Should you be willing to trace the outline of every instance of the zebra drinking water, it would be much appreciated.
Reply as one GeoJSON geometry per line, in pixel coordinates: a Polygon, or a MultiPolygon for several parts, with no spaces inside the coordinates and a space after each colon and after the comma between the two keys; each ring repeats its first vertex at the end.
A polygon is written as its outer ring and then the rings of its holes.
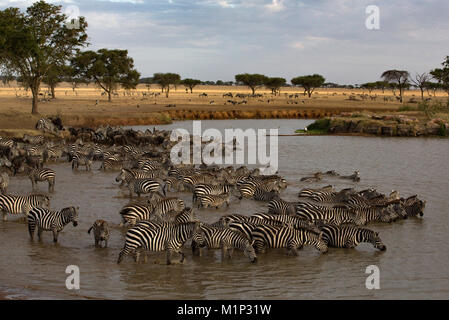
{"type": "Polygon", "coordinates": [[[198,208],[203,207],[201,208],[215,207],[216,209],[221,208],[225,203],[227,207],[229,207],[230,199],[230,195],[228,194],[223,194],[219,195],[200,195],[198,198],[199,203],[198,208]]]}
{"type": "Polygon", "coordinates": [[[261,225],[253,231],[254,247],[257,253],[264,253],[267,247],[270,248],[288,248],[288,255],[297,255],[297,249],[303,248],[303,245],[312,245],[316,247],[316,249],[323,253],[327,252],[327,246],[322,238],[322,234],[306,230],[296,229],[289,227],[277,227],[265,225],[261,225]]]}
{"type": "Polygon", "coordinates": [[[78,207],[70,207],[64,208],[60,211],[51,211],[47,209],[39,207],[35,207],[29,211],[27,218],[28,222],[28,228],[31,239],[33,239],[34,235],[34,231],[37,226],[38,230],[38,237],[41,241],[43,231],[52,231],[53,235],[53,241],[57,242],[58,235],[64,228],[68,223],[72,222],[72,223],[75,228],[78,224],[78,207]]]}
{"type": "Polygon", "coordinates": [[[342,226],[338,226],[333,224],[324,224],[320,226],[320,230],[322,231],[324,240],[329,247],[344,248],[352,248],[356,247],[359,243],[364,242],[372,243],[374,247],[382,251],[386,250],[386,246],[382,242],[377,232],[375,232],[369,229],[353,226],[346,225],[342,226]]]}

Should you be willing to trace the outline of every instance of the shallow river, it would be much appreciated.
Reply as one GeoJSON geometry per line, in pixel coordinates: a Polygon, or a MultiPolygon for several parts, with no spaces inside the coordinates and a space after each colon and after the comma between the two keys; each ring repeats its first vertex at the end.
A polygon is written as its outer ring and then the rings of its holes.
{"type": "MultiPolygon", "coordinates": [[[[272,250],[260,256],[257,264],[251,264],[240,251],[235,251],[233,259],[222,261],[219,250],[206,252],[202,257],[192,256],[189,247],[185,246],[186,261],[182,264],[164,266],[165,255],[150,253],[148,263],[135,264],[131,258],[125,259],[120,265],[116,264],[117,256],[124,243],[124,231],[118,228],[120,208],[128,202],[125,191],[120,189],[115,182],[116,172],[105,173],[97,170],[101,163],[95,162],[92,172],[72,172],[69,163],[49,164],[56,172],[56,192],[52,194],[51,207],[57,209],[74,205],[80,207],[80,222],[77,228],[69,224],[60,235],[58,244],[53,244],[51,232],[44,232],[44,242],[30,241],[25,224],[18,222],[16,217],[10,217],[7,222],[0,222],[0,293],[12,298],[65,298],[150,299],[320,299],[347,298],[362,299],[449,298],[449,218],[449,141],[436,138],[388,138],[332,136],[280,136],[279,141],[279,173],[287,179],[289,186],[281,195],[285,200],[295,200],[298,190],[304,187],[315,187],[331,184],[338,188],[355,187],[359,190],[374,186],[385,194],[396,188],[404,197],[416,194],[427,202],[424,217],[405,220],[391,224],[371,224],[367,227],[377,230],[388,249],[382,253],[368,244],[361,244],[355,249],[331,249],[323,255],[313,248],[305,247],[297,257],[287,256],[283,250],[272,250]],[[300,178],[318,171],[332,170],[345,174],[352,174],[355,169],[360,171],[361,181],[356,183],[330,178],[316,184],[299,182],[300,178]],[[94,220],[99,218],[106,219],[112,226],[109,248],[94,248],[93,236],[86,233],[94,220]],[[65,271],[68,265],[77,265],[80,270],[80,290],[67,290],[65,284],[67,275],[65,271]],[[380,290],[368,290],[365,285],[368,265],[377,265],[380,271],[380,290]]],[[[202,121],[202,128],[279,128],[279,134],[290,134],[312,122],[304,120],[235,120],[231,121],[202,121]]],[[[233,213],[249,214],[267,210],[264,204],[253,201],[233,199],[230,208],[196,211],[197,217],[206,222],[216,221],[221,215],[233,213]]],[[[31,193],[31,183],[26,177],[12,177],[9,192],[13,194],[31,193]]],[[[157,127],[170,129],[182,127],[192,131],[192,121],[157,127]]],[[[191,194],[179,193],[187,205],[191,204],[191,194]]],[[[39,191],[47,192],[47,184],[39,184],[39,191]]]]}

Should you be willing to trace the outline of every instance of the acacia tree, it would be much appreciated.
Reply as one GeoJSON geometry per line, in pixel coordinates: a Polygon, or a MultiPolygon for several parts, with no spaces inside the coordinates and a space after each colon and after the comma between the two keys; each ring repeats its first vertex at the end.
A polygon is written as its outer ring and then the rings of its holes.
{"type": "Polygon", "coordinates": [[[67,79],[67,74],[69,71],[67,66],[51,66],[44,78],[43,77],[42,82],[48,85],[52,99],[55,99],[55,87],[56,87],[58,83],[62,82],[67,79]]]}
{"type": "Polygon", "coordinates": [[[314,75],[310,75],[302,76],[291,79],[291,83],[294,85],[301,86],[304,88],[304,95],[308,92],[308,97],[310,98],[315,88],[320,87],[325,83],[325,78],[322,76],[318,74],[312,74],[314,75]]]}
{"type": "Polygon", "coordinates": [[[201,84],[201,80],[187,78],[183,80],[182,81],[181,83],[185,86],[189,88],[191,93],[193,93],[193,88],[198,85],[201,84]]]}
{"type": "Polygon", "coordinates": [[[442,64],[443,68],[437,68],[431,71],[430,73],[434,79],[436,79],[440,85],[442,89],[446,91],[449,96],[449,56],[446,56],[445,60],[442,64]]]}
{"type": "Polygon", "coordinates": [[[168,99],[170,89],[170,85],[175,85],[180,83],[181,79],[181,78],[179,74],[171,73],[155,73],[153,76],[153,81],[161,86],[163,92],[164,88],[165,90],[166,96],[168,99]]]}
{"type": "Polygon", "coordinates": [[[286,84],[286,79],[278,77],[269,77],[271,78],[266,78],[265,82],[265,86],[270,89],[275,96],[278,92],[280,95],[280,88],[286,84]]]}
{"type": "Polygon", "coordinates": [[[120,84],[124,89],[132,89],[136,88],[141,74],[134,69],[134,63],[132,58],[128,56],[128,51],[116,49],[112,50],[105,49],[101,49],[96,52],[90,51],[81,52],[71,60],[71,64],[76,74],[80,75],[86,82],[94,82],[108,94],[108,102],[112,101],[111,96],[120,84]]]}
{"type": "Polygon", "coordinates": [[[39,1],[28,7],[24,13],[17,8],[10,8],[0,11],[0,65],[2,69],[21,78],[24,86],[32,90],[32,114],[38,114],[38,102],[39,92],[42,80],[49,72],[50,68],[64,65],[87,41],[87,36],[86,32],[87,24],[84,17],[79,17],[79,24],[77,28],[69,28],[66,24],[67,16],[62,13],[62,7],[39,1]]]}
{"type": "Polygon", "coordinates": [[[250,74],[246,73],[244,74],[239,74],[235,75],[235,79],[237,83],[242,84],[248,86],[252,91],[253,96],[257,87],[263,86],[266,82],[267,77],[265,75],[259,74],[250,74]]]}
{"type": "Polygon", "coordinates": [[[394,83],[399,91],[399,99],[402,104],[403,101],[403,93],[404,89],[408,87],[409,85],[408,81],[409,75],[408,71],[400,70],[388,70],[383,73],[382,72],[381,78],[390,83],[394,83]]]}
{"type": "Polygon", "coordinates": [[[416,74],[414,78],[410,78],[410,80],[415,87],[419,88],[421,92],[421,97],[423,101],[424,99],[424,91],[426,88],[426,84],[429,80],[430,76],[426,73],[421,73],[423,74],[416,74]]]}

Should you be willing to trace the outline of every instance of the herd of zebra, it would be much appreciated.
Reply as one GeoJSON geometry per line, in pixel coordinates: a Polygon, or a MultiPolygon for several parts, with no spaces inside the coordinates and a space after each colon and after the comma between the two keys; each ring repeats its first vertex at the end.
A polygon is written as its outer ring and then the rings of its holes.
{"type": "MultiPolygon", "coordinates": [[[[232,256],[234,249],[240,250],[252,262],[257,262],[257,256],[270,248],[286,248],[289,255],[296,255],[304,245],[315,247],[320,253],[328,252],[328,247],[352,248],[363,242],[370,243],[379,250],[387,249],[378,233],[365,226],[370,223],[389,223],[410,217],[422,216],[426,203],[415,195],[403,199],[396,190],[386,196],[373,189],[358,191],[352,188],[336,190],[331,185],[320,188],[305,188],[299,191],[297,201],[286,201],[280,196],[289,184],[281,175],[262,175],[259,170],[246,167],[207,165],[173,165],[170,160],[170,149],[175,142],[170,141],[170,131],[154,129],[136,133],[129,130],[108,127],[74,132],[91,132],[89,136],[73,134],[67,139],[25,135],[22,139],[0,139],[0,210],[5,221],[9,215],[22,214],[25,218],[31,240],[37,227],[39,240],[43,231],[53,231],[53,240],[57,242],[59,232],[69,223],[77,227],[79,207],[69,206],[58,211],[50,209],[50,198],[55,189],[55,171],[46,166],[51,162],[71,162],[72,171],[83,165],[88,172],[95,161],[100,163],[99,170],[117,171],[116,181],[121,188],[129,191],[130,202],[121,208],[118,215],[121,221],[118,227],[125,232],[123,248],[118,255],[117,264],[131,254],[138,263],[143,252],[146,261],[146,251],[166,251],[167,264],[171,264],[173,254],[177,254],[180,262],[184,260],[183,246],[190,240],[192,254],[201,255],[204,248],[221,249],[222,259],[232,256]],[[249,214],[227,214],[212,223],[200,221],[194,211],[238,205],[243,198],[265,203],[266,211],[249,214]],[[38,181],[48,181],[48,194],[12,195],[7,192],[9,180],[21,175],[28,175],[34,192],[38,181]],[[139,143],[118,145],[115,139],[107,139],[111,131],[127,136],[133,136],[139,143]],[[183,199],[173,196],[189,192],[192,196],[191,206],[187,206],[183,199]]],[[[88,231],[94,231],[95,246],[103,242],[105,248],[111,234],[107,220],[97,219],[88,231]]],[[[357,170],[353,175],[340,177],[360,181],[359,174],[357,170]]],[[[323,173],[318,173],[303,182],[320,180],[323,173]]],[[[327,171],[324,175],[339,175],[332,171],[327,171]]]]}

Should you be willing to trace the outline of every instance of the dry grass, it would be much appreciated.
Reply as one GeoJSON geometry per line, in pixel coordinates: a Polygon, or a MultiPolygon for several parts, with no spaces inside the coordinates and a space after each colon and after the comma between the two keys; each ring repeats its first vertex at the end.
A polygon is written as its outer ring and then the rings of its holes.
{"type": "MultiPolygon", "coordinates": [[[[160,89],[153,85],[150,91],[142,84],[128,96],[124,90],[119,90],[119,97],[113,97],[113,102],[108,102],[106,97],[101,95],[101,91],[91,85],[78,88],[75,92],[65,83],[56,89],[56,99],[39,103],[39,111],[42,116],[60,116],[66,125],[79,126],[96,126],[107,123],[114,125],[137,125],[167,123],[172,120],[197,119],[272,118],[319,118],[347,111],[354,111],[389,112],[396,111],[403,105],[396,102],[385,102],[383,96],[392,96],[391,91],[373,91],[370,95],[377,95],[377,101],[366,100],[354,101],[348,99],[351,94],[363,94],[363,89],[318,89],[310,99],[302,95],[302,90],[297,88],[286,88],[281,91],[281,96],[273,97],[270,91],[260,89],[255,92],[264,94],[263,98],[255,98],[245,99],[249,103],[232,105],[227,100],[241,101],[243,99],[223,97],[223,93],[251,93],[246,87],[220,86],[199,86],[194,89],[194,93],[186,93],[183,86],[178,87],[176,91],[172,89],[168,98],[163,94],[156,98],[142,96],[143,92],[152,92],[159,93],[160,89]],[[294,99],[289,99],[283,93],[291,94],[298,93],[301,97],[294,99]],[[207,93],[209,97],[198,97],[201,92],[207,93]],[[174,107],[166,107],[169,105],[177,105],[174,107]]],[[[31,116],[31,93],[14,86],[2,86],[0,90],[0,129],[33,129],[39,116],[31,116]]],[[[407,91],[405,97],[419,96],[418,91],[407,91]]],[[[443,92],[436,99],[444,99],[443,92]]]]}

